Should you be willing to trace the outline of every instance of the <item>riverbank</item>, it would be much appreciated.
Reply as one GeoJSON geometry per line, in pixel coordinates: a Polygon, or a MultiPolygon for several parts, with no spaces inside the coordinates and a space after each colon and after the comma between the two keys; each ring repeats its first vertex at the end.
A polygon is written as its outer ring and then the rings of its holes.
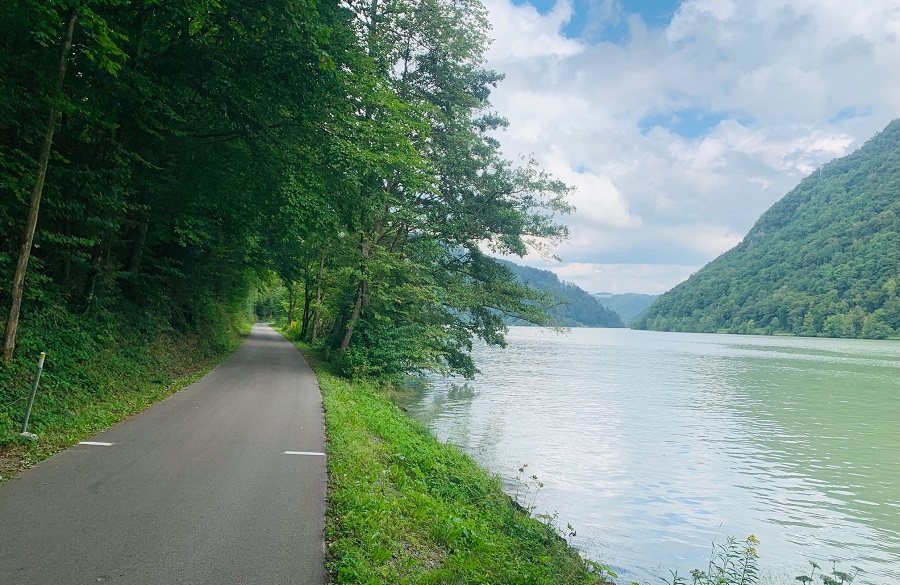
{"type": "Polygon", "coordinates": [[[385,388],[370,381],[351,382],[331,374],[302,344],[297,344],[316,368],[325,405],[329,483],[326,534],[328,567],[332,583],[388,583],[400,585],[409,583],[600,584],[607,575],[600,566],[583,559],[551,523],[539,522],[504,494],[499,478],[491,476],[457,448],[441,443],[423,426],[411,420],[385,396],[385,388]]]}
{"type": "Polygon", "coordinates": [[[78,315],[50,308],[34,318],[20,341],[17,359],[8,364],[0,364],[0,483],[60,451],[143,410],[200,379],[239,347],[250,327],[243,318],[220,313],[199,332],[181,333],[141,315],[100,312],[78,315]],[[37,435],[37,439],[21,438],[19,434],[40,351],[47,351],[47,356],[28,430],[37,435]]]}
{"type": "Polygon", "coordinates": [[[831,558],[840,559],[837,569],[848,572],[854,564],[866,571],[856,584],[900,584],[900,545],[895,514],[900,502],[900,452],[885,447],[900,441],[897,424],[900,390],[900,344],[882,341],[669,333],[612,329],[572,329],[567,335],[511,326],[503,351],[476,344],[473,355],[482,372],[473,382],[436,378],[397,401],[410,417],[427,425],[435,435],[460,445],[488,469],[514,477],[512,462],[525,461],[544,483],[538,504],[579,528],[575,544],[592,557],[612,563],[624,582],[660,583],[673,569],[689,579],[692,569],[706,567],[710,543],[724,544],[729,534],[743,541],[750,533],[759,538],[761,584],[787,583],[810,569],[811,560],[832,571],[831,558]]]}

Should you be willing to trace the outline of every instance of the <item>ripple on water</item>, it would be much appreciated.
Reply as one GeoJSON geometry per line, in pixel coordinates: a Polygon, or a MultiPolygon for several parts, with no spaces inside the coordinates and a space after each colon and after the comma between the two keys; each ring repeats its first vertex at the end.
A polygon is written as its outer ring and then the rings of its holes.
{"type": "Polygon", "coordinates": [[[623,330],[574,330],[566,336],[531,328],[512,328],[507,351],[477,347],[476,355],[482,374],[472,383],[436,379],[431,386],[414,395],[405,406],[440,437],[460,445],[490,470],[504,477],[511,492],[522,463],[545,484],[534,497],[540,511],[559,514],[559,523],[572,523],[579,532],[575,544],[594,557],[622,570],[623,577],[655,581],[654,575],[705,566],[711,541],[756,534],[766,571],[794,576],[805,569],[807,558],[823,565],[833,556],[866,569],[856,584],[900,585],[900,361],[900,344],[889,342],[654,333],[623,330]]]}

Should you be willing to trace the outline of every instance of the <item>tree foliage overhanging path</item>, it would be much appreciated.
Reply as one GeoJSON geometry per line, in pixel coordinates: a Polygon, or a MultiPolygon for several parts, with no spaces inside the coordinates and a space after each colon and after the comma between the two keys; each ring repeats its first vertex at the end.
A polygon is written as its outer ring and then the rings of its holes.
{"type": "Polygon", "coordinates": [[[47,306],[63,306],[70,312],[127,306],[155,313],[176,328],[192,328],[216,304],[239,304],[265,271],[276,272],[291,292],[291,311],[306,337],[337,350],[348,372],[380,374],[423,369],[448,369],[469,375],[475,371],[469,353],[473,336],[501,345],[504,313],[540,322],[542,296],[517,284],[511,272],[484,254],[484,250],[523,255],[529,247],[546,247],[567,235],[557,216],[568,211],[565,186],[527,160],[515,165],[502,157],[492,133],[506,122],[489,108],[489,92],[502,76],[483,67],[488,28],[485,9],[477,0],[377,0],[343,3],[288,0],[236,1],[16,0],[0,4],[0,224],[0,282],[10,282],[19,256],[30,194],[35,186],[49,113],[59,109],[23,299],[23,323],[47,306]],[[63,86],[54,83],[68,23],[77,18],[63,86]]]}

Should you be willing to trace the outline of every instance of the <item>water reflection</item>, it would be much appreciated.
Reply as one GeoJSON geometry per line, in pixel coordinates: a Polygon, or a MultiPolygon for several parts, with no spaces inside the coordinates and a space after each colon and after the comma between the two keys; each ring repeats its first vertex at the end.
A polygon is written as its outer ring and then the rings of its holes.
{"type": "Polygon", "coordinates": [[[768,566],[796,575],[807,559],[846,558],[868,571],[857,583],[900,584],[900,344],[889,342],[750,337],[601,330],[575,330],[568,336],[526,328],[513,328],[507,350],[479,348],[481,375],[474,383],[434,379],[429,387],[406,395],[403,405],[442,439],[459,445],[490,469],[511,481],[522,462],[545,483],[537,502],[543,512],[557,511],[563,524],[570,521],[580,532],[576,543],[591,554],[618,567],[626,578],[651,580],[659,568],[687,570],[705,564],[711,540],[754,533],[762,542],[760,550],[768,566]]]}

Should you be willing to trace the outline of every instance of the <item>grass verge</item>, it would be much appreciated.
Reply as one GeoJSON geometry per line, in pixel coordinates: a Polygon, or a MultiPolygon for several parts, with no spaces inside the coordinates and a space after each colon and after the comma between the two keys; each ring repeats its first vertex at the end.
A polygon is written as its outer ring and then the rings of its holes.
{"type": "MultiPolygon", "coordinates": [[[[329,483],[326,535],[331,583],[352,584],[553,584],[594,584],[604,582],[605,568],[584,559],[552,527],[533,518],[501,490],[501,483],[455,447],[439,442],[426,427],[411,420],[384,395],[384,389],[371,381],[351,382],[331,374],[313,356],[325,405],[329,483]]],[[[308,347],[298,345],[309,358],[308,347]]]]}
{"type": "Polygon", "coordinates": [[[39,339],[23,338],[16,362],[0,365],[0,483],[17,475],[24,469],[140,411],[197,381],[235,350],[249,331],[249,324],[222,317],[214,326],[215,335],[177,333],[116,314],[78,316],[58,310],[42,314],[45,334],[39,339]],[[39,435],[37,440],[20,437],[21,423],[35,373],[37,348],[47,350],[47,359],[29,424],[29,432],[39,435]]]}

